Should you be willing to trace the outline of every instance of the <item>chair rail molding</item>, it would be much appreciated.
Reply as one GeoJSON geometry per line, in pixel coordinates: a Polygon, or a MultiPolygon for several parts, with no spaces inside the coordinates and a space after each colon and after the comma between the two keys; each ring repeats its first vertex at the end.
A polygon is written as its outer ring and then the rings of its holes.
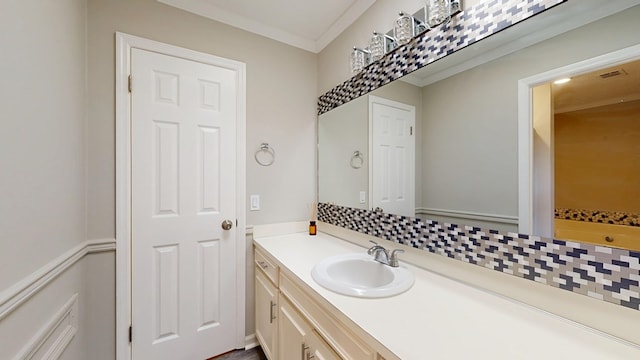
{"type": "Polygon", "coordinates": [[[517,225],[518,223],[518,217],[511,215],[495,214],[475,212],[452,210],[431,208],[421,207],[417,207],[415,211],[417,215],[431,215],[444,216],[462,219],[468,219],[486,221],[504,224],[517,225]]]}
{"type": "Polygon", "coordinates": [[[88,254],[111,251],[115,251],[116,244],[115,239],[99,239],[97,240],[89,240],[83,241],[56,258],[10,287],[0,292],[0,321],[4,318],[50,283],[54,281],[57,277],[76,263],[88,254]]]}

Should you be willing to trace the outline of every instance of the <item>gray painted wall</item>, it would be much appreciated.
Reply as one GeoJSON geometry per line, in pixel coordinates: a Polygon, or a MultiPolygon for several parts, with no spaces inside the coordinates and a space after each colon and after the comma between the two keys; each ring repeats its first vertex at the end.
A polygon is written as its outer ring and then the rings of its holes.
{"type": "MultiPolygon", "coordinates": [[[[248,225],[303,220],[307,218],[307,204],[315,201],[316,85],[316,55],[149,0],[62,0],[55,2],[37,0],[26,2],[11,1],[0,14],[0,29],[3,33],[0,63],[5,70],[0,108],[3,130],[0,134],[0,165],[4,172],[0,179],[0,238],[8,250],[0,254],[0,294],[86,239],[113,239],[115,235],[115,32],[119,31],[247,63],[247,194],[261,194],[262,211],[247,213],[248,225]],[[261,142],[269,142],[277,152],[276,163],[270,167],[261,167],[253,161],[253,154],[261,142]]],[[[0,358],[12,358],[74,293],[79,295],[78,332],[62,358],[69,359],[113,359],[115,352],[115,257],[113,251],[86,256],[16,310],[0,320],[0,358]]],[[[247,264],[247,334],[253,333],[253,266],[247,264]]],[[[250,251],[252,242],[249,235],[246,240],[250,251]]]]}
{"type": "Polygon", "coordinates": [[[113,237],[115,232],[115,111],[114,102],[115,56],[114,33],[118,31],[247,63],[247,194],[261,194],[261,211],[247,212],[247,225],[306,220],[306,204],[315,200],[315,168],[316,72],[316,55],[311,53],[150,0],[88,0],[88,72],[89,76],[88,175],[88,239],[113,237]],[[252,159],[261,142],[268,142],[275,150],[278,157],[271,167],[260,166],[252,159]]]}

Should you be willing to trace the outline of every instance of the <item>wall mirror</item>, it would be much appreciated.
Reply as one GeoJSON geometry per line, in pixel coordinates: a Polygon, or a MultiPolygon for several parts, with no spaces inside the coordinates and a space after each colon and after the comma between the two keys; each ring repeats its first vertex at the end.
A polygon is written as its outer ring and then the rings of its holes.
{"type": "MultiPolygon", "coordinates": [[[[549,16],[540,16],[506,30],[474,48],[473,57],[463,51],[435,63],[320,115],[318,123],[318,201],[354,208],[369,209],[378,207],[395,214],[514,232],[519,230],[517,124],[515,119],[505,126],[504,114],[497,114],[495,121],[485,116],[481,123],[469,118],[469,108],[488,109],[479,105],[491,95],[466,93],[463,82],[471,80],[476,68],[516,50],[503,48],[534,28],[544,28],[549,16]],[[466,70],[472,70],[465,77],[441,84],[435,84],[439,80],[466,70]],[[400,145],[389,134],[414,139],[400,145]],[[484,60],[478,60],[478,50],[484,60]],[[450,98],[454,92],[459,98],[450,98]],[[449,106],[433,106],[444,103],[449,106]]],[[[601,114],[612,99],[589,99],[590,105],[571,103],[574,99],[585,102],[584,96],[575,96],[578,86],[589,86],[589,82],[576,77],[572,84],[563,89],[558,85],[547,84],[557,106],[558,119],[556,131],[565,143],[556,147],[566,148],[577,139],[563,140],[564,135],[588,131],[583,130],[570,131],[567,118],[590,107],[601,114]]],[[[576,196],[566,194],[564,189],[576,187],[560,180],[576,170],[569,170],[565,159],[558,158],[557,163],[564,167],[556,171],[558,184],[554,199],[563,210],[605,210],[627,214],[640,213],[640,209],[615,208],[608,204],[602,206],[574,204],[566,200],[576,196]],[[583,207],[600,207],[600,209],[583,209],[583,207]]],[[[615,85],[619,89],[625,89],[625,110],[616,111],[627,115],[640,107],[640,83],[637,77],[637,62],[621,67],[625,76],[616,80],[628,81],[627,85],[615,85]]],[[[574,28],[593,21],[594,17],[572,12],[577,11],[566,3],[550,12],[551,19],[561,13],[572,19],[574,28]]],[[[582,241],[590,241],[569,230],[562,230],[553,237],[582,241]]],[[[517,112],[517,100],[514,95],[501,105],[517,112]]],[[[640,136],[637,120],[635,130],[621,131],[628,136],[640,136]]],[[[590,77],[617,70],[604,68],[584,77],[590,77]]],[[[610,8],[602,12],[603,17],[623,10],[610,8]]],[[[637,159],[637,148],[627,148],[628,155],[637,159]]],[[[625,197],[639,196],[628,189],[625,197]]],[[[628,247],[617,241],[611,246],[628,247]]],[[[638,174],[629,174],[629,179],[637,179],[638,174]]],[[[535,39],[524,47],[545,39],[535,39]]],[[[632,223],[632,233],[640,228],[632,223]]],[[[557,35],[569,29],[556,29],[557,35]]]]}

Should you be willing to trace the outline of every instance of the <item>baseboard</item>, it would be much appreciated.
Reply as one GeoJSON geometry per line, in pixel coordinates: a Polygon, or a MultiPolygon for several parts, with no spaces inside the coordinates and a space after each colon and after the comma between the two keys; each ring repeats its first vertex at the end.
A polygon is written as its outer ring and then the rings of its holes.
{"type": "Polygon", "coordinates": [[[14,360],[29,360],[33,359],[54,360],[59,359],[64,351],[75,336],[77,331],[78,309],[78,295],[76,292],[48,323],[44,325],[20,352],[14,358],[14,360]]]}
{"type": "Polygon", "coordinates": [[[245,350],[248,350],[256,347],[260,345],[259,344],[258,342],[255,334],[252,334],[245,337],[245,350]]]}
{"type": "Polygon", "coordinates": [[[80,243],[60,256],[34,272],[17,283],[0,293],[0,321],[29,299],[57,278],[61,274],[80,260],[86,255],[89,254],[115,250],[115,239],[101,239],[99,240],[88,240],[80,243]]]}

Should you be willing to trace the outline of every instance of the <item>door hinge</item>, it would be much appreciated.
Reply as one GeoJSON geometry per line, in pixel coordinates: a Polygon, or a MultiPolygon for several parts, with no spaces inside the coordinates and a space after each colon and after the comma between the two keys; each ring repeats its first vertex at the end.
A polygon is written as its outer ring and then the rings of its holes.
{"type": "Polygon", "coordinates": [[[413,135],[413,126],[410,126],[410,135],[413,135]]]}
{"type": "Polygon", "coordinates": [[[131,93],[132,91],[132,77],[130,74],[128,77],[128,92],[131,93]]]}
{"type": "Polygon", "coordinates": [[[238,225],[238,220],[236,218],[236,228],[238,225]]]}
{"type": "Polygon", "coordinates": [[[132,326],[130,326],[129,329],[129,343],[132,343],[132,326]]]}

